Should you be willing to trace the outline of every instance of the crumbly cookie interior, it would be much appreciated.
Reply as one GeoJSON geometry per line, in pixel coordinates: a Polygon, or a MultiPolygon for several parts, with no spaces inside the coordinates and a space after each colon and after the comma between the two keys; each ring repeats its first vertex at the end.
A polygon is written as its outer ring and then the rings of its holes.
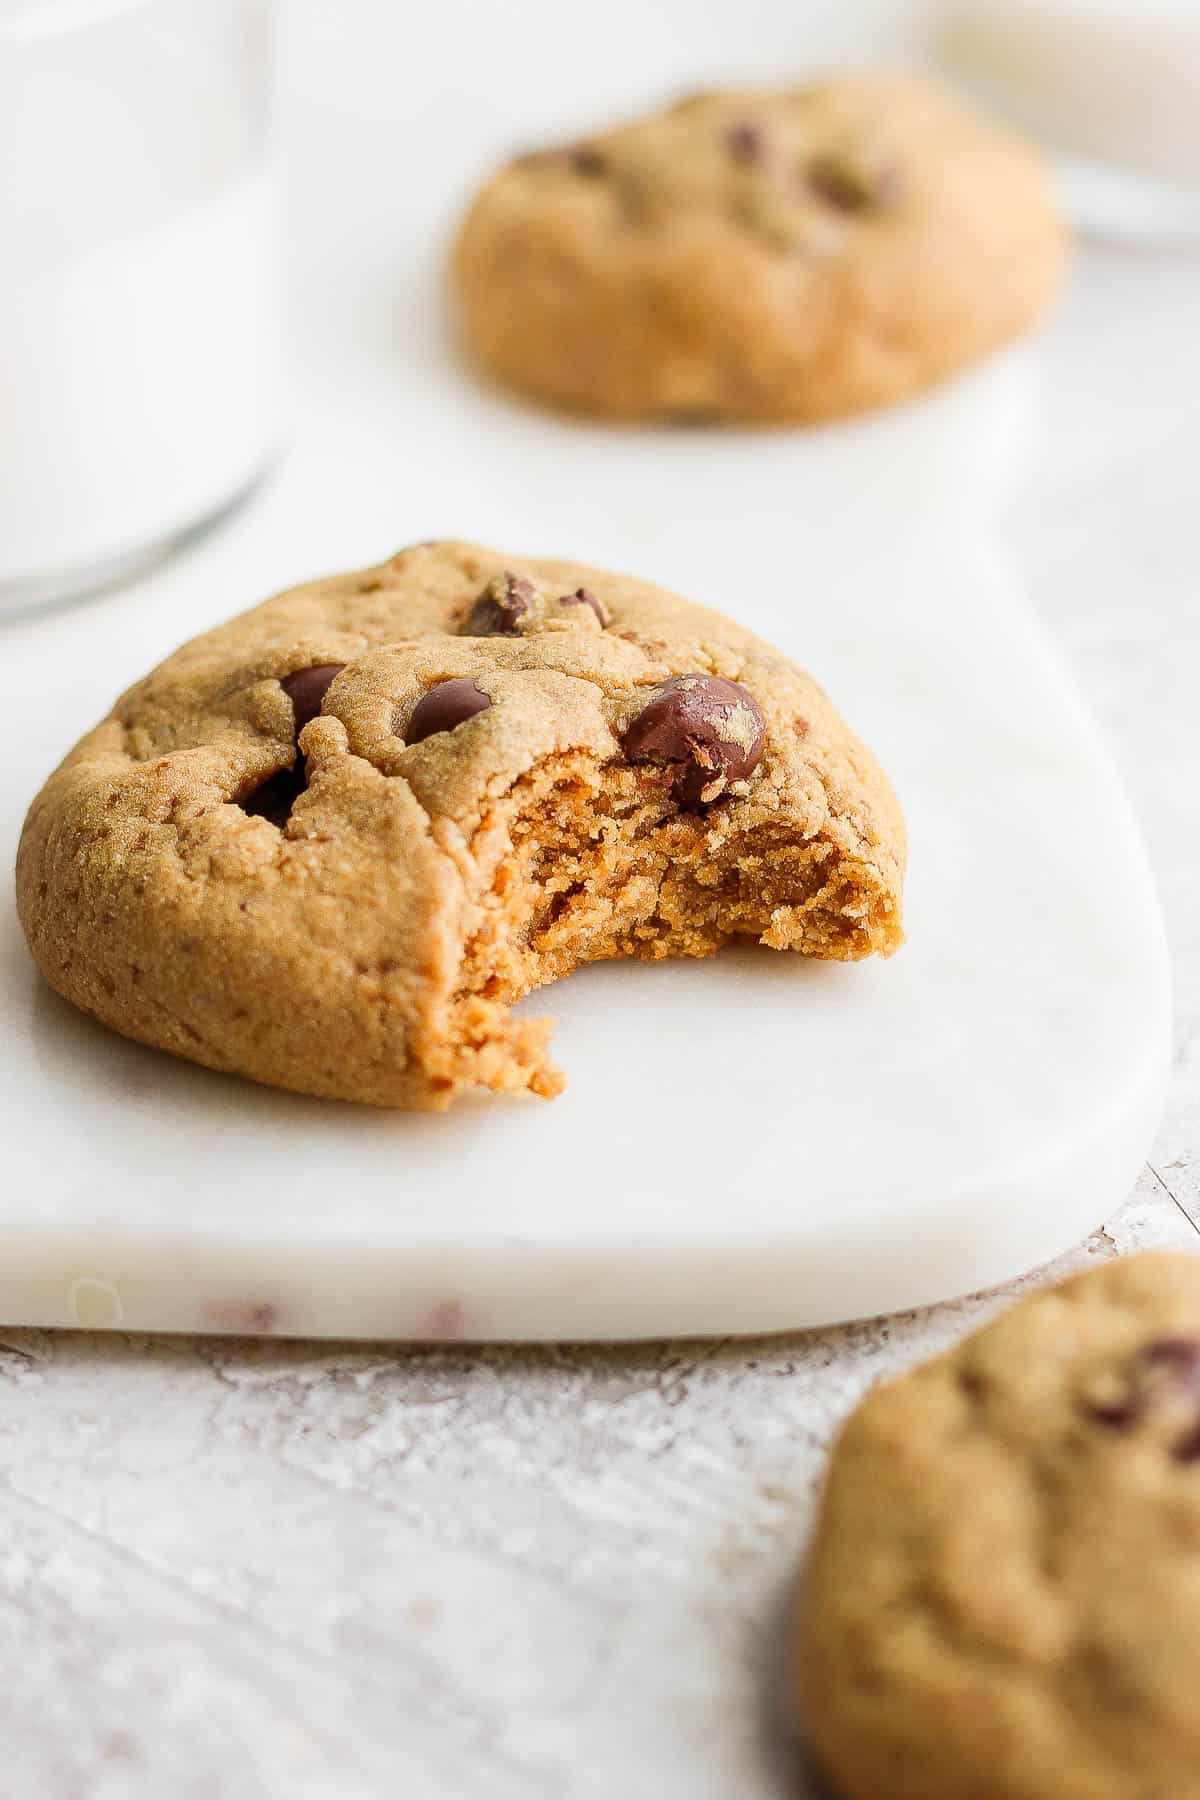
{"type": "Polygon", "coordinates": [[[868,865],[848,860],[827,837],[803,838],[770,813],[734,803],[699,814],[680,810],[670,797],[668,772],[567,755],[549,760],[516,783],[482,823],[475,844],[480,865],[495,870],[480,898],[480,923],[464,948],[459,987],[451,1005],[454,1027],[437,1042],[433,1086],[450,1094],[467,1079],[503,1091],[529,1089],[548,1098],[562,1089],[562,1076],[545,1057],[550,1021],[513,1019],[508,1010],[518,998],[591,962],[621,958],[707,957],[735,938],[833,960],[854,960],[894,948],[901,937],[895,896],[868,865]]]}

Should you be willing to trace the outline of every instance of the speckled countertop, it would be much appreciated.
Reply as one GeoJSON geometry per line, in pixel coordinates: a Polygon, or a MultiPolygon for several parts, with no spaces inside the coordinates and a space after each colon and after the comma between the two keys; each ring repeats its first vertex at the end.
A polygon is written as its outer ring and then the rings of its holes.
{"type": "MultiPolygon", "coordinates": [[[[809,1791],[773,1703],[783,1610],[832,1430],[870,1381],[946,1343],[1005,1298],[991,1295],[920,1313],[797,1338],[607,1349],[431,1350],[6,1332],[0,1334],[0,1707],[6,1763],[0,1790],[23,1800],[354,1800],[410,1793],[423,1799],[768,1800],[809,1791]]],[[[1177,975],[1177,1046],[1171,1096],[1153,1156],[1123,1210],[1067,1264],[1161,1244],[1200,1249],[1200,907],[1200,715],[1194,701],[1200,654],[1194,436],[1200,405],[1195,322],[1200,263],[1090,252],[1045,345],[1046,420],[1039,465],[1007,519],[1008,537],[1039,606],[1115,745],[1143,819],[1168,918],[1177,975]]]]}

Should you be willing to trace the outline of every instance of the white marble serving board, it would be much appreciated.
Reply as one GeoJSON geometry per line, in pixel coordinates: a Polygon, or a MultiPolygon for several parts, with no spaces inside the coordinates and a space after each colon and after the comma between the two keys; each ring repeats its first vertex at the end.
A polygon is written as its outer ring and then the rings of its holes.
{"type": "MultiPolygon", "coordinates": [[[[0,768],[0,833],[13,846],[25,806],[47,770],[129,681],[182,640],[288,582],[382,556],[406,541],[445,534],[624,567],[731,610],[809,665],[891,770],[910,820],[909,943],[890,963],[836,969],[746,949],[697,965],[593,968],[525,1005],[554,1013],[568,1090],[556,1103],[478,1101],[439,1117],[392,1116],[267,1092],[129,1044],[69,1010],[34,975],[7,896],[0,917],[0,1000],[9,1035],[0,1110],[0,1322],[19,1324],[442,1338],[620,1337],[796,1327],[948,1296],[1012,1275],[1074,1242],[1124,1198],[1155,1120],[1167,1052],[1168,990],[1158,909],[1136,830],[1107,757],[989,538],[1030,440],[1032,376],[1024,355],[1002,358],[920,402],[861,423],[807,433],[624,432],[553,419],[483,386],[461,366],[448,339],[440,282],[443,236],[465,191],[502,149],[562,132],[729,66],[731,25],[684,4],[617,9],[640,43],[636,72],[603,19],[527,0],[496,10],[445,0],[422,29],[422,81],[397,83],[407,30],[397,12],[392,57],[327,25],[344,80],[328,82],[318,33],[285,39],[284,163],[295,412],[286,459],[249,508],[149,579],[89,606],[2,629],[9,752],[0,768]],[[492,70],[521,48],[571,64],[571,82],[497,83],[492,70]]],[[[787,10],[758,3],[737,60],[764,77],[795,64],[800,36],[787,10]]]]}
{"type": "Polygon", "coordinates": [[[314,399],[293,453],[271,487],[240,517],[135,589],[3,632],[10,750],[0,783],[6,843],[44,771],[129,679],[179,639],[292,576],[381,554],[391,543],[452,530],[522,550],[580,554],[632,568],[735,612],[810,665],[891,770],[911,825],[907,946],[889,962],[838,968],[745,948],[707,963],[597,967],[524,1004],[554,1013],[568,1091],[552,1104],[481,1099],[436,1117],[391,1115],[272,1093],[127,1043],[66,1007],[36,978],[5,900],[2,999],[8,1034],[0,1157],[0,1319],[3,1323],[421,1338],[580,1338],[772,1331],[897,1308],[1000,1281],[1065,1248],[1115,1208],[1134,1178],[1156,1118],[1167,1050],[1168,989],[1158,909],[1135,826],[1104,751],[1036,623],[987,544],[986,520],[1023,441],[1030,370],[1008,359],[888,417],[826,431],[762,436],[595,431],[535,416],[475,387],[436,346],[432,293],[425,291],[428,352],[414,381],[393,365],[373,398],[358,390],[352,455],[314,399]]]}

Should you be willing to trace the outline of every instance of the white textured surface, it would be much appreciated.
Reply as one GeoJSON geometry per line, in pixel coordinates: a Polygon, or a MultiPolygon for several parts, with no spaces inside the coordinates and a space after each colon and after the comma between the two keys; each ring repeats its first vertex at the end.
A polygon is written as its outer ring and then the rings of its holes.
{"type": "MultiPolygon", "coordinates": [[[[872,1379],[942,1345],[1000,1301],[997,1296],[845,1329],[755,1343],[471,1353],[6,1332],[0,1371],[0,1705],[5,1755],[2,1790],[26,1800],[387,1800],[797,1800],[807,1792],[767,1705],[781,1612],[832,1428],[872,1379]]],[[[1194,695],[1200,656],[1194,443],[1200,384],[1195,334],[1196,266],[1088,258],[1045,352],[1048,428],[1037,465],[1007,523],[1025,579],[1115,746],[1147,833],[1173,940],[1177,1018],[1171,1097],[1151,1158],[1126,1206],[1070,1262],[1161,1243],[1196,1249],[1200,1202],[1200,915],[1195,902],[1200,836],[1200,722],[1194,695]]],[[[135,609],[124,597],[113,605],[118,629],[135,609]]]]}

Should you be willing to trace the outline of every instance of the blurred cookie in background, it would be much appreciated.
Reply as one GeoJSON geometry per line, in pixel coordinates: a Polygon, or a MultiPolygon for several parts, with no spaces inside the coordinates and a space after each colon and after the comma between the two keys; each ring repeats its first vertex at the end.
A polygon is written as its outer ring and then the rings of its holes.
{"type": "Polygon", "coordinates": [[[1029,1298],[932,1361],[874,1390],[848,1421],[834,1448],[800,1607],[796,1676],[810,1742],[842,1800],[1191,1800],[1200,1795],[1200,1718],[1194,1702],[1200,1663],[1200,1256],[1151,1252],[1103,1265],[1029,1298]]]}
{"type": "Polygon", "coordinates": [[[466,343],[477,360],[500,379],[552,405],[593,415],[678,421],[801,421],[822,419],[899,401],[1031,326],[1052,297],[1063,275],[1066,241],[1039,153],[1021,139],[986,123],[936,82],[905,75],[854,75],[778,90],[730,90],[696,94],[634,124],[519,157],[495,175],[474,201],[453,248],[453,275],[466,343]]]}

